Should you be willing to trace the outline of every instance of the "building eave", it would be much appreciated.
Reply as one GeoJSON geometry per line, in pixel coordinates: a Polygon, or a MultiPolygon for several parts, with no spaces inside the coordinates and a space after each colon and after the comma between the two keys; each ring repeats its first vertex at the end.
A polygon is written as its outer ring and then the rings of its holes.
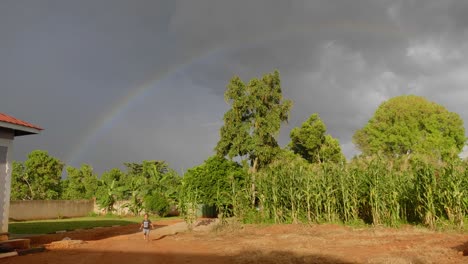
{"type": "Polygon", "coordinates": [[[24,135],[37,134],[42,130],[34,128],[20,125],[19,125],[6,122],[0,121],[0,127],[2,127],[14,130],[15,132],[15,136],[22,136],[24,135]]]}

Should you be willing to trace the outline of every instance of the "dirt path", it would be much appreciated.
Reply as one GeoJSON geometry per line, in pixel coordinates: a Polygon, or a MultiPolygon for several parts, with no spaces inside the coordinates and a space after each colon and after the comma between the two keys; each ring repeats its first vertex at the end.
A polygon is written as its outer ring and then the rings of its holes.
{"type": "MultiPolygon", "coordinates": [[[[97,240],[87,240],[82,244],[48,244],[48,252],[10,258],[1,260],[4,264],[55,264],[74,263],[78,264],[93,263],[105,264],[116,263],[142,264],[151,263],[386,263],[390,264],[429,263],[468,263],[468,256],[463,256],[464,249],[468,254],[468,234],[440,233],[409,227],[397,229],[376,228],[355,229],[332,225],[303,226],[299,225],[247,226],[234,225],[218,232],[210,231],[210,221],[201,221],[193,232],[185,232],[186,226],[184,222],[156,223],[161,227],[152,231],[150,242],[145,242],[137,227],[130,235],[128,230],[122,230],[122,234],[97,240]]],[[[91,238],[91,231],[86,235],[91,238]]]]}

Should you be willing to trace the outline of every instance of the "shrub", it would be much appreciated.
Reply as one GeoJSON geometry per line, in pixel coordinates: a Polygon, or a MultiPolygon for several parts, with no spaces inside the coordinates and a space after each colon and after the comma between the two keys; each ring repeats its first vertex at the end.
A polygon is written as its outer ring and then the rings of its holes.
{"type": "Polygon", "coordinates": [[[144,206],[146,211],[153,214],[156,214],[163,217],[167,215],[170,211],[171,205],[168,199],[164,195],[158,194],[153,194],[146,196],[144,200],[144,206]]]}

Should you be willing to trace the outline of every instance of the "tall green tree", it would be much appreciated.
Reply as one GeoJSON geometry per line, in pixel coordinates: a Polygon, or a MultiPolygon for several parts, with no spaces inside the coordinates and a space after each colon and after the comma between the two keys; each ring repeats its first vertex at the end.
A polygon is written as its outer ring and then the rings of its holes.
{"type": "Polygon", "coordinates": [[[15,162],[13,169],[13,180],[12,184],[13,188],[11,199],[26,200],[41,200],[58,199],[61,195],[61,176],[64,165],[61,161],[56,158],[49,155],[47,151],[39,150],[35,150],[30,153],[23,165],[15,162]]]}
{"type": "Polygon", "coordinates": [[[444,159],[455,156],[461,152],[466,143],[465,129],[463,123],[463,121],[457,113],[450,112],[444,107],[436,103],[429,101],[423,97],[411,95],[400,96],[395,97],[381,104],[373,116],[365,126],[354,134],[353,139],[358,148],[366,155],[377,153],[382,153],[388,156],[399,156],[403,154],[412,153],[429,154],[440,159],[444,159]]]}
{"type": "Polygon", "coordinates": [[[292,101],[283,99],[279,71],[273,71],[275,72],[266,74],[260,79],[254,78],[247,85],[237,76],[232,79],[228,85],[225,94],[225,101],[230,105],[230,109],[224,114],[224,124],[220,131],[220,139],[216,147],[217,154],[221,156],[227,156],[231,159],[235,157],[246,158],[250,161],[250,165],[253,172],[268,164],[279,151],[279,147],[276,138],[279,134],[281,123],[287,121],[292,101]]]}
{"type": "Polygon", "coordinates": [[[87,164],[83,164],[79,169],[69,166],[66,168],[67,174],[67,178],[64,180],[63,195],[62,195],[64,199],[89,199],[95,196],[98,184],[97,176],[93,172],[93,168],[87,164]]]}
{"type": "Polygon", "coordinates": [[[333,138],[331,135],[326,134],[326,127],[322,120],[320,119],[318,114],[314,113],[299,127],[293,128],[290,133],[291,142],[290,142],[289,146],[293,152],[302,156],[306,160],[312,163],[323,162],[327,161],[334,162],[340,162],[345,160],[344,156],[342,153],[340,145],[338,140],[333,138]]]}

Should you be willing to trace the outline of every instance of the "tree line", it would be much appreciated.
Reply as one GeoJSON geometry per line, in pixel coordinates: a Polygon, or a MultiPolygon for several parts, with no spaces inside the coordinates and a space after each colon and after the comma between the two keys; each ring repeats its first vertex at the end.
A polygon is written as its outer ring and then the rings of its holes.
{"type": "Polygon", "coordinates": [[[115,168],[105,172],[99,177],[93,172],[93,168],[87,164],[83,164],[80,168],[66,167],[66,177],[62,180],[62,173],[65,166],[63,162],[42,150],[31,151],[25,163],[13,161],[11,200],[74,200],[95,198],[98,205],[107,212],[111,213],[115,210],[114,206],[117,201],[127,201],[124,205],[136,216],[143,211],[163,215],[167,214],[176,201],[177,192],[181,179],[177,172],[170,168],[165,161],[144,161],[140,163],[124,163],[126,171],[115,168]]]}
{"type": "Polygon", "coordinates": [[[275,71],[245,83],[238,77],[233,77],[227,85],[224,98],[229,107],[223,118],[224,123],[220,130],[220,138],[214,149],[214,155],[180,176],[163,161],[144,161],[140,163],[125,163],[127,171],[113,169],[96,178],[90,166],[84,165],[79,169],[67,167],[67,179],[60,180],[63,164],[43,151],[32,151],[25,164],[14,162],[12,199],[71,199],[95,197],[101,206],[111,211],[116,200],[128,200],[128,207],[136,214],[142,211],[155,212],[176,205],[189,222],[199,203],[216,206],[220,217],[234,216],[245,222],[274,222],[278,223],[297,222],[363,222],[375,224],[396,225],[402,222],[422,223],[432,227],[443,220],[462,227],[464,216],[468,211],[468,164],[458,156],[466,144],[465,130],[460,116],[423,97],[412,95],[397,96],[382,103],[367,124],[353,135],[353,142],[362,153],[347,161],[343,154],[338,139],[332,137],[317,113],[313,113],[300,126],[290,130],[290,142],[284,147],[279,146],[277,139],[281,127],[289,118],[293,102],[283,97],[279,72],[275,71]]]}

